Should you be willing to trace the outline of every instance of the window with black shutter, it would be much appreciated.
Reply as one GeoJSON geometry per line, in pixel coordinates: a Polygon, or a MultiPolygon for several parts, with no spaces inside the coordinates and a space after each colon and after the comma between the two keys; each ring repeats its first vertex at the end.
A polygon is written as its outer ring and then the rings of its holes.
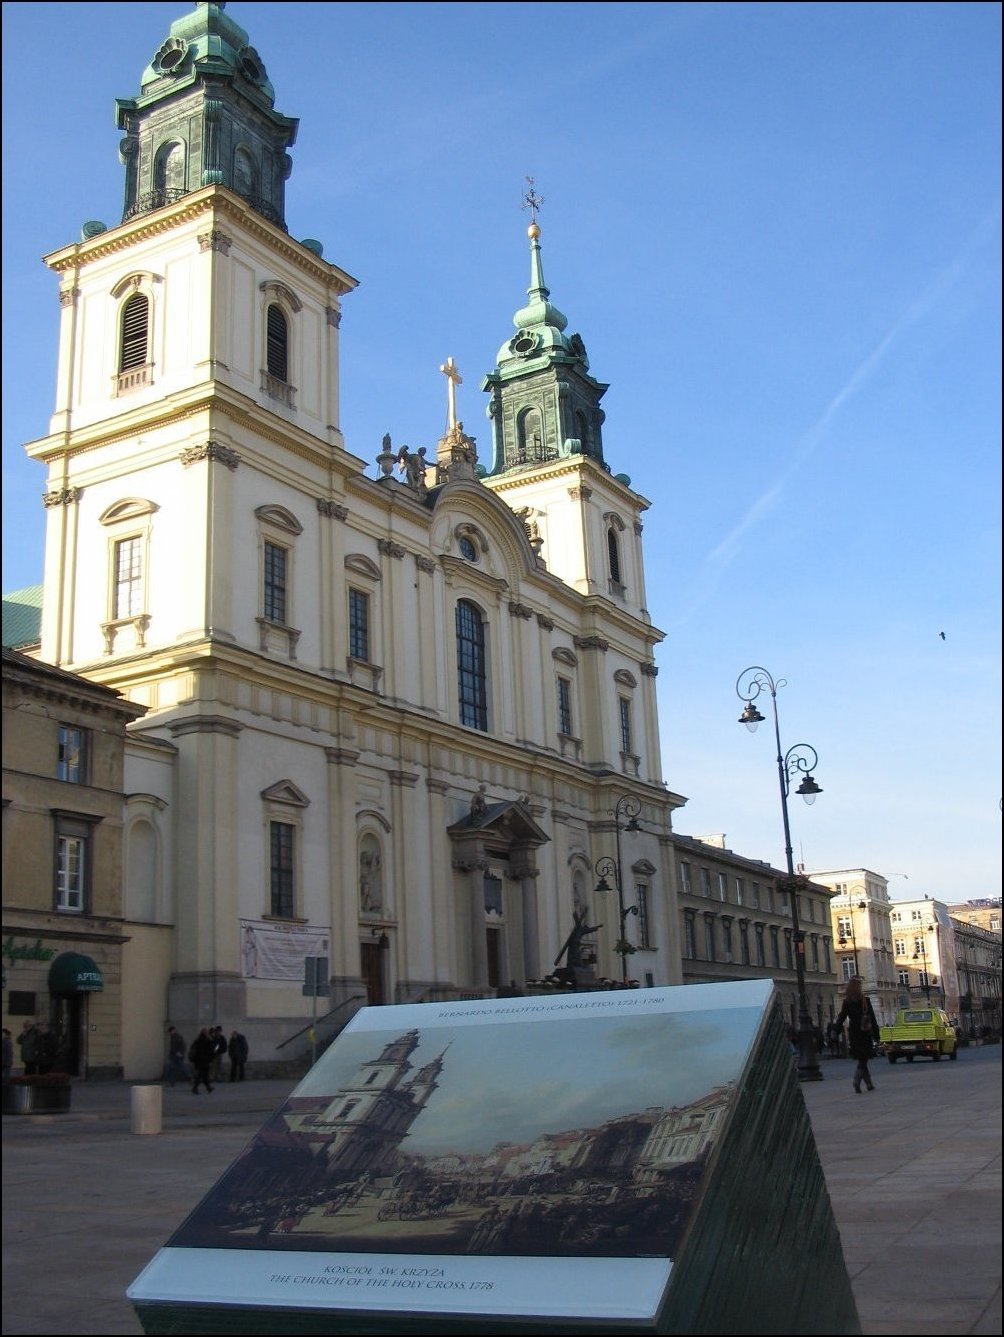
{"type": "Polygon", "coordinates": [[[144,365],[148,359],[149,301],[146,295],[136,293],[126,301],[123,313],[119,372],[124,372],[144,365]]]}
{"type": "Polygon", "coordinates": [[[287,317],[277,304],[271,304],[267,311],[267,369],[270,375],[283,382],[288,382],[288,366],[289,338],[287,317]]]}

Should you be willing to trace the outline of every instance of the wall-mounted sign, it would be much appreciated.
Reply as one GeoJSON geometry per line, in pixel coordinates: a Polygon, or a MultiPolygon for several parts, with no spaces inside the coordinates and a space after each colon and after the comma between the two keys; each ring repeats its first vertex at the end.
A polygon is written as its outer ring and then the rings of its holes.
{"type": "Polygon", "coordinates": [[[56,956],[56,949],[43,947],[38,938],[33,945],[26,942],[18,942],[13,936],[9,936],[3,943],[2,953],[3,959],[13,967],[20,961],[48,963],[56,956]]]}

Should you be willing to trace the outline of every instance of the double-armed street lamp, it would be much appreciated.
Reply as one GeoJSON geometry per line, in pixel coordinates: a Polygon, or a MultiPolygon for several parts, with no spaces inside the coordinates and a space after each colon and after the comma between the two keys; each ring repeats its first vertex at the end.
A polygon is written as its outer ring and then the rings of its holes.
{"type": "MultiPolygon", "coordinates": [[[[860,975],[856,942],[856,936],[854,922],[854,911],[867,910],[867,904],[863,899],[854,903],[848,895],[847,920],[849,927],[849,935],[853,961],[853,973],[856,977],[860,975]]],[[[848,943],[848,938],[842,934],[838,941],[839,948],[844,949],[848,943]]]]}
{"type": "Polygon", "coordinates": [[[915,949],[913,955],[913,961],[922,961],[923,967],[920,986],[925,995],[927,1005],[930,1006],[931,996],[931,979],[928,968],[928,961],[926,949],[926,932],[932,931],[932,926],[922,926],[918,931],[915,941],[915,949]]]}
{"type": "Polygon", "coordinates": [[[805,985],[804,934],[800,927],[798,912],[798,894],[806,879],[795,876],[788,809],[791,782],[798,776],[802,777],[796,792],[810,806],[822,791],[811,774],[818,762],[818,755],[810,745],[800,742],[782,754],[776,696],[777,690],[785,685],[785,680],[774,680],[767,670],[758,665],[744,670],[737,681],[737,695],[747,703],[739,719],[752,733],[765,718],[754,704],[762,692],[769,692],[772,702],[785,846],[787,877],[778,887],[788,895],[794,940],[798,1004],[798,1049],[797,1072],[801,1081],[817,1081],[823,1079],[805,985]]]}
{"type": "Polygon", "coordinates": [[[622,816],[627,819],[623,827],[623,831],[634,833],[642,830],[636,819],[641,809],[640,801],[629,794],[625,794],[617,802],[612,812],[614,818],[616,857],[603,856],[594,864],[594,871],[600,879],[595,889],[597,893],[608,893],[611,889],[607,878],[612,875],[618,899],[619,927],[619,937],[614,949],[621,957],[622,984],[628,982],[627,957],[635,951],[634,945],[628,941],[626,934],[626,920],[630,914],[639,915],[638,905],[626,906],[623,885],[620,836],[622,816]]]}

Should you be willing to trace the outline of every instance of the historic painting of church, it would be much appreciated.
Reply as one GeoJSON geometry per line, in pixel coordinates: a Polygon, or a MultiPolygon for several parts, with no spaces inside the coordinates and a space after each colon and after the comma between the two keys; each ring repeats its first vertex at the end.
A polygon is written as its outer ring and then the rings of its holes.
{"type": "Polygon", "coordinates": [[[473,1024],[463,1006],[446,1006],[380,1009],[417,1022],[405,1029],[348,1028],[169,1242],[178,1247],[412,1254],[584,1257],[673,1257],[690,1220],[753,1033],[750,1009],[621,1015],[612,1006],[600,1015],[561,1016],[550,1001],[535,1012],[532,1000],[520,1000],[504,1024],[473,1024]]]}

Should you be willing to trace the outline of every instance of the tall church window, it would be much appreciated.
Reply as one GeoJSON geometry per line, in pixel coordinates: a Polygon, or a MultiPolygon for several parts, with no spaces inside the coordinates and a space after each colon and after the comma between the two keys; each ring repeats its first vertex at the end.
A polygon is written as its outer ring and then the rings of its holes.
{"type": "Polygon", "coordinates": [[[269,374],[284,383],[288,381],[289,359],[289,330],[287,317],[279,305],[273,302],[267,309],[267,333],[266,366],[269,374]]]}
{"type": "Polygon", "coordinates": [[[572,735],[572,721],[571,682],[566,678],[558,676],[557,683],[558,728],[560,733],[570,736],[572,735]]]}
{"type": "Polygon", "coordinates": [[[266,541],[264,545],[263,600],[263,615],[266,620],[281,624],[286,624],[287,608],[287,576],[288,554],[286,548],[266,541]]]}
{"type": "Polygon", "coordinates": [[[270,914],[275,917],[289,919],[294,917],[295,902],[294,873],[294,860],[295,828],[291,823],[272,821],[270,825],[270,914]]]}
{"type": "Polygon", "coordinates": [[[618,709],[621,749],[623,754],[631,754],[633,750],[632,745],[633,739],[631,702],[627,697],[618,697],[618,709]]]}
{"type": "Polygon", "coordinates": [[[484,731],[488,730],[487,705],[487,685],[484,623],[480,611],[470,600],[460,600],[456,607],[456,646],[458,673],[458,690],[460,723],[466,726],[484,731]]]}
{"type": "Polygon", "coordinates": [[[122,311],[122,316],[119,367],[119,374],[144,366],[148,361],[149,337],[149,299],[145,294],[136,292],[126,302],[122,311]]]}
{"type": "Polygon", "coordinates": [[[638,934],[638,943],[641,948],[647,949],[652,947],[649,893],[648,885],[638,882],[635,887],[635,899],[637,910],[638,934]]]}
{"type": "Polygon", "coordinates": [[[349,608],[349,653],[352,658],[365,662],[370,660],[369,616],[370,595],[351,587],[348,592],[349,608]]]}
{"type": "Polygon", "coordinates": [[[114,585],[113,618],[122,619],[139,616],[143,610],[143,597],[142,540],[138,535],[117,541],[114,546],[114,585]]]}

